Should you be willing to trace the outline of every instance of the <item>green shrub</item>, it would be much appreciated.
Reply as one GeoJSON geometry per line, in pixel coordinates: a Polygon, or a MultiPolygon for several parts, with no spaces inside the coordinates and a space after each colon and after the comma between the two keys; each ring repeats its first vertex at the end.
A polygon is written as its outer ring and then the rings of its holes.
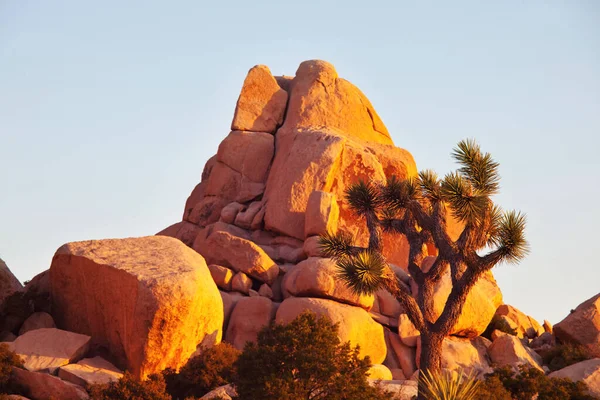
{"type": "Polygon", "coordinates": [[[11,372],[13,367],[24,367],[21,358],[16,354],[10,350],[7,344],[0,343],[0,393],[5,393],[10,392],[13,388],[10,387],[10,380],[11,372]]]}
{"type": "Polygon", "coordinates": [[[501,381],[498,376],[490,376],[483,380],[478,387],[478,398],[482,399],[499,400],[512,400],[513,398],[510,392],[506,389],[501,381]]]}
{"type": "Polygon", "coordinates": [[[104,385],[94,385],[90,387],[91,400],[112,400],[116,399],[123,400],[171,400],[171,396],[166,393],[166,385],[162,375],[151,375],[148,380],[142,381],[135,379],[130,373],[126,373],[123,377],[116,382],[112,382],[104,385]]]}
{"type": "Polygon", "coordinates": [[[465,374],[460,371],[449,371],[445,370],[441,372],[436,372],[422,371],[423,375],[420,381],[419,393],[427,400],[445,400],[449,399],[456,400],[474,400],[478,399],[478,390],[479,382],[476,377],[470,374],[465,374]]]}
{"type": "Polygon", "coordinates": [[[240,399],[249,400],[276,399],[280,400],[313,399],[341,400],[345,399],[362,400],[390,399],[389,395],[378,388],[371,387],[367,380],[366,373],[370,366],[369,358],[360,358],[357,348],[352,349],[349,343],[341,344],[337,334],[337,327],[327,318],[317,318],[312,313],[303,313],[288,325],[275,324],[264,328],[258,335],[257,343],[248,343],[236,363],[237,371],[234,381],[240,399]]]}
{"type": "MultiPolygon", "coordinates": [[[[509,367],[497,368],[493,373],[486,376],[486,381],[483,386],[484,389],[491,387],[499,390],[499,396],[505,396],[504,392],[500,391],[497,384],[496,380],[499,381],[515,400],[530,400],[537,395],[537,400],[594,400],[595,398],[586,394],[587,390],[587,386],[582,382],[576,382],[566,379],[549,378],[541,371],[532,367],[521,366],[519,372],[516,372],[509,367]]],[[[494,400],[497,397],[487,397],[494,400]]],[[[504,399],[505,397],[499,397],[497,398],[504,399]]],[[[480,393],[480,398],[484,398],[480,393]]]]}
{"type": "Polygon", "coordinates": [[[593,356],[589,350],[589,349],[584,346],[570,343],[566,343],[555,346],[543,354],[543,358],[544,364],[548,365],[551,371],[555,371],[566,367],[573,364],[593,358],[593,356]]]}
{"type": "Polygon", "coordinates": [[[211,348],[206,349],[198,356],[190,359],[186,365],[177,373],[171,369],[167,369],[163,373],[167,386],[167,392],[174,398],[178,398],[183,399],[191,396],[200,397],[217,387],[227,384],[231,382],[235,373],[235,369],[234,364],[241,352],[229,344],[225,343],[221,343],[211,348]]]}
{"type": "Polygon", "coordinates": [[[491,338],[491,334],[494,330],[498,330],[505,333],[515,336],[517,335],[516,329],[512,328],[505,319],[498,315],[494,315],[488,326],[482,336],[483,336],[489,339],[491,338]]]}

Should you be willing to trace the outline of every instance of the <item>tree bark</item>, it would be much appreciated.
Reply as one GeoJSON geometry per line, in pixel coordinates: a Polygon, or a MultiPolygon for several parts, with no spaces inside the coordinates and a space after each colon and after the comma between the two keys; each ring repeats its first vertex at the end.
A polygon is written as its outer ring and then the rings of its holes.
{"type": "MultiPolygon", "coordinates": [[[[423,371],[428,371],[431,373],[438,373],[441,369],[442,346],[445,335],[437,333],[421,333],[421,349],[419,369],[419,387],[422,383],[423,371]]],[[[426,400],[423,396],[420,391],[417,400],[426,400]]]]}

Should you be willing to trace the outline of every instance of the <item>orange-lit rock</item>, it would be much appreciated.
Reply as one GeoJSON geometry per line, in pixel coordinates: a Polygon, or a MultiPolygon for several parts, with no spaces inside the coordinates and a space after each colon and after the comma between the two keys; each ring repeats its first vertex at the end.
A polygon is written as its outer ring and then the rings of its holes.
{"type": "Polygon", "coordinates": [[[327,298],[357,306],[369,310],[373,307],[374,295],[357,295],[342,282],[337,275],[337,267],[334,260],[327,258],[310,258],[301,262],[290,273],[285,282],[285,291],[293,296],[302,297],[312,297],[327,298]]]}
{"type": "Polygon", "coordinates": [[[494,340],[488,350],[488,352],[492,362],[499,366],[504,366],[506,365],[516,367],[520,365],[525,365],[529,367],[533,367],[541,370],[542,360],[540,356],[532,350],[522,344],[519,338],[508,334],[502,334],[494,340]]]}
{"type": "Polygon", "coordinates": [[[554,333],[559,340],[569,342],[577,343],[586,346],[596,355],[600,355],[600,294],[598,294],[582,303],[571,313],[564,319],[553,327],[554,333]]]}
{"type": "Polygon", "coordinates": [[[169,367],[176,369],[183,365],[199,344],[209,346],[221,341],[223,320],[223,302],[204,260],[201,256],[178,240],[161,236],[139,238],[113,239],[68,243],[57,250],[50,269],[51,294],[55,319],[59,327],[93,336],[94,343],[107,347],[119,367],[131,371],[134,376],[141,378],[169,367]]]}
{"type": "Polygon", "coordinates": [[[490,362],[489,358],[487,354],[487,349],[490,344],[485,338],[479,337],[471,340],[449,337],[444,340],[442,347],[442,368],[453,371],[463,371],[468,374],[470,373],[482,376],[486,373],[491,373],[490,362]]]}
{"type": "Polygon", "coordinates": [[[334,195],[333,194],[316,190],[309,195],[305,218],[305,237],[321,235],[329,232],[334,233],[337,231],[337,227],[339,216],[339,209],[334,195]]]}
{"type": "Polygon", "coordinates": [[[280,87],[267,66],[263,65],[258,65],[250,69],[245,80],[237,103],[232,125],[232,130],[250,131],[254,131],[274,133],[277,127],[282,123],[288,97],[287,92],[280,87]]]}
{"type": "Polygon", "coordinates": [[[234,274],[231,270],[225,267],[214,264],[210,264],[208,267],[212,277],[218,287],[225,290],[231,291],[232,281],[234,274]]]}
{"type": "Polygon", "coordinates": [[[84,387],[96,384],[105,384],[119,380],[123,376],[123,372],[107,361],[100,357],[93,357],[84,359],[75,364],[71,364],[61,367],[58,372],[58,376],[64,380],[84,387]]]}
{"type": "Polygon", "coordinates": [[[333,65],[322,60],[309,60],[301,63],[291,84],[291,91],[285,120],[282,129],[287,130],[312,129],[327,126],[345,132],[348,136],[385,144],[393,144],[387,129],[366,97],[359,89],[349,82],[339,77],[333,65]]]}
{"type": "Polygon", "coordinates": [[[247,341],[255,342],[259,331],[271,322],[275,318],[276,306],[271,300],[265,297],[259,296],[257,297],[245,297],[240,299],[237,303],[231,315],[226,334],[224,339],[235,347],[241,350],[247,341]]]}
{"type": "Polygon", "coordinates": [[[53,373],[58,368],[69,363],[76,362],[85,356],[90,346],[90,336],[75,333],[53,328],[43,328],[30,331],[18,337],[12,342],[8,343],[8,347],[22,358],[25,368],[30,371],[40,371],[53,373]]]}
{"type": "Polygon", "coordinates": [[[279,307],[276,317],[276,323],[288,323],[305,311],[311,311],[315,313],[319,316],[326,316],[330,318],[333,323],[339,323],[339,329],[338,334],[342,343],[348,341],[353,346],[360,345],[360,357],[370,356],[372,363],[378,364],[384,361],[386,354],[386,348],[383,327],[377,323],[373,321],[369,315],[364,309],[323,299],[290,297],[283,301],[279,307]]]}
{"type": "Polygon", "coordinates": [[[253,182],[265,182],[272,159],[274,150],[274,139],[273,135],[261,132],[233,131],[220,143],[217,154],[217,161],[222,163],[240,174],[244,178],[253,182]]]}
{"type": "Polygon", "coordinates": [[[215,231],[208,236],[204,243],[195,243],[194,248],[200,251],[202,255],[206,258],[208,262],[225,266],[239,272],[243,272],[248,275],[267,283],[272,283],[279,273],[279,269],[276,263],[258,246],[250,241],[230,234],[222,231],[215,231]]]}
{"type": "Polygon", "coordinates": [[[502,304],[497,308],[495,315],[505,317],[512,321],[516,326],[518,337],[527,337],[532,339],[542,334],[544,330],[536,320],[512,306],[506,304],[502,304]]]}
{"type": "Polygon", "coordinates": [[[368,370],[366,374],[368,375],[368,379],[373,380],[393,380],[392,373],[389,368],[384,365],[380,364],[373,364],[368,370]]]}
{"type": "MultiPolygon", "coordinates": [[[[460,317],[457,323],[451,331],[452,335],[471,338],[481,335],[486,329],[494,315],[497,309],[502,303],[502,294],[491,272],[488,272],[478,280],[469,293],[465,303],[460,317]]],[[[434,287],[434,313],[437,319],[443,311],[447,299],[452,289],[452,284],[449,267],[434,287]]],[[[421,268],[427,270],[433,263],[436,257],[428,257],[423,260],[421,268]]],[[[416,298],[418,291],[417,285],[412,285],[413,296],[416,298]]]]}

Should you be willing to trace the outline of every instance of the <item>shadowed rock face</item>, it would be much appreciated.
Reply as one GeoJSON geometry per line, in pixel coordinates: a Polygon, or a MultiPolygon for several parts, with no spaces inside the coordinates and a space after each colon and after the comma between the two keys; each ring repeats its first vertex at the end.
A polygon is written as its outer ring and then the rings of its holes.
{"type": "Polygon", "coordinates": [[[160,236],[141,238],[77,242],[66,244],[57,250],[50,269],[51,295],[56,323],[60,328],[92,336],[94,343],[108,349],[120,368],[129,370],[140,379],[169,367],[179,369],[195,351],[199,344],[210,345],[220,342],[222,336],[223,314],[223,302],[204,260],[201,256],[178,240],[160,236]]]}
{"type": "Polygon", "coordinates": [[[557,338],[563,341],[577,343],[588,347],[596,357],[600,357],[600,293],[581,304],[564,319],[559,323],[554,326],[554,332],[557,338]]]}
{"type": "Polygon", "coordinates": [[[9,269],[5,262],[0,258],[0,312],[3,301],[7,298],[12,294],[23,289],[22,285],[9,269]]]}

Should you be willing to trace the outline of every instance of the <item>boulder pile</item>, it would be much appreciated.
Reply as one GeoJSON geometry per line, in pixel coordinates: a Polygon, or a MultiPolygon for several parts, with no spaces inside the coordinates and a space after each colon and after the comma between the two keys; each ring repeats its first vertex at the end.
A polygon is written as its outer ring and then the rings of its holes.
{"type": "MultiPolygon", "coordinates": [[[[401,179],[417,176],[416,162],[408,151],[395,146],[383,122],[365,95],[354,85],[339,77],[334,67],[327,62],[314,60],[301,63],[294,77],[272,75],[267,66],[252,67],[244,81],[229,132],[219,146],[216,154],[206,162],[200,179],[185,203],[182,220],[151,237],[70,242],[57,250],[50,268],[23,287],[0,259],[0,339],[25,360],[25,369],[13,369],[13,377],[32,399],[47,399],[52,391],[62,399],[86,399],[85,386],[117,380],[125,369],[140,379],[166,368],[178,369],[197,353],[223,340],[240,349],[270,323],[287,323],[307,309],[339,323],[339,339],[360,346],[361,355],[372,358],[371,378],[380,378],[388,389],[411,396],[415,394],[418,375],[421,339],[398,300],[383,288],[372,296],[354,294],[338,277],[335,262],[322,256],[317,239],[324,233],[342,231],[353,235],[362,246],[369,240],[363,222],[350,211],[344,199],[344,190],[359,179],[382,182],[393,175],[401,179]]],[[[495,365],[527,365],[548,372],[540,355],[562,342],[577,343],[600,352],[600,294],[582,304],[554,328],[545,320],[543,325],[506,303],[492,273],[486,275],[472,288],[457,324],[443,345],[442,368],[485,374],[495,365]]],[[[407,271],[408,245],[404,237],[383,233],[385,256],[401,282],[416,295],[418,288],[407,271]]],[[[552,374],[587,381],[592,393],[600,393],[600,365],[598,359],[573,365],[552,374]]],[[[435,287],[434,314],[440,315],[452,287],[450,274],[447,270],[435,287]]],[[[423,269],[431,268],[437,254],[434,246],[427,246],[423,269]]],[[[450,219],[447,228],[450,237],[456,240],[463,226],[450,219]]],[[[209,396],[233,396],[233,387],[221,387],[209,396]]]]}

